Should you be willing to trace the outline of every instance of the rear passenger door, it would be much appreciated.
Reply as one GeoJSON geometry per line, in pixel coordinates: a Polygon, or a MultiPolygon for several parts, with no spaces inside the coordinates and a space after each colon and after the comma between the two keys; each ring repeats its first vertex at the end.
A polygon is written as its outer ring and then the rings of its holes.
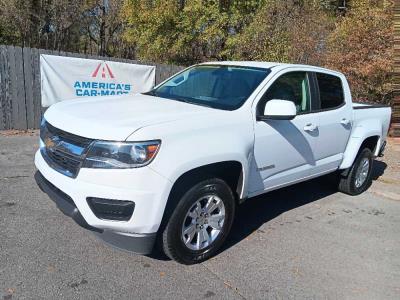
{"type": "Polygon", "coordinates": [[[315,173],[321,173],[330,171],[336,169],[340,164],[343,158],[343,154],[349,138],[351,130],[351,126],[352,114],[351,105],[346,105],[345,99],[345,95],[342,81],[340,77],[326,73],[314,72],[313,81],[317,94],[318,99],[317,104],[318,130],[319,132],[315,150],[316,167],[314,170],[315,173]]]}

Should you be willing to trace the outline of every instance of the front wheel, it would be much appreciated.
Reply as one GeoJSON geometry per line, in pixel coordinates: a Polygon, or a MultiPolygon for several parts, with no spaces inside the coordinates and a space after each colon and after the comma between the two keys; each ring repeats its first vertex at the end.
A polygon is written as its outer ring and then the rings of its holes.
{"type": "Polygon", "coordinates": [[[162,234],[162,243],[165,254],[170,258],[178,262],[185,264],[190,264],[199,263],[215,255],[225,240],[231,228],[235,211],[235,201],[234,196],[229,186],[221,179],[213,178],[198,183],[192,187],[183,195],[168,222],[162,234]]]}
{"type": "Polygon", "coordinates": [[[364,148],[358,155],[355,160],[355,161],[346,177],[340,177],[339,186],[340,191],[350,195],[357,195],[363,192],[368,189],[372,182],[371,174],[373,162],[373,155],[370,149],[364,148]]]}

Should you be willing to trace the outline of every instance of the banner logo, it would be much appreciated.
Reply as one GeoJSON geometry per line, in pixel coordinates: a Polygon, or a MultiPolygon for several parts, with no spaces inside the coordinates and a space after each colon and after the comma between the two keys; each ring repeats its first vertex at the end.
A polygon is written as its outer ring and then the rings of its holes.
{"type": "Polygon", "coordinates": [[[51,150],[52,150],[58,146],[60,142],[59,138],[56,136],[52,136],[54,137],[47,137],[44,142],[47,148],[51,150]]]}
{"type": "Polygon", "coordinates": [[[91,74],[91,78],[94,80],[75,81],[73,88],[74,88],[75,92],[75,96],[79,97],[84,96],[84,97],[101,96],[119,95],[126,94],[130,93],[132,89],[132,85],[130,83],[122,82],[116,82],[114,74],[109,66],[106,62],[100,62],[91,74]]]}
{"type": "Polygon", "coordinates": [[[99,63],[99,64],[96,68],[92,74],[92,77],[95,78],[97,77],[100,69],[101,69],[101,78],[106,78],[106,70],[108,74],[108,77],[113,79],[114,77],[114,76],[110,68],[107,63],[103,62],[101,63],[99,63]]]}

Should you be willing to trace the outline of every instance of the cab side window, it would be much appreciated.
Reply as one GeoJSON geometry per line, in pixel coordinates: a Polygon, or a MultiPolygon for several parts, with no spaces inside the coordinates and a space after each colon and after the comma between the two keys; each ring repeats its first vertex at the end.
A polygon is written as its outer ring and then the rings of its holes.
{"type": "Polygon", "coordinates": [[[289,72],[279,77],[268,89],[260,101],[258,108],[258,113],[263,115],[265,105],[268,101],[273,99],[282,100],[286,100],[294,102],[296,107],[297,113],[306,113],[311,111],[311,102],[310,87],[309,80],[307,72],[289,72]]]}
{"type": "Polygon", "coordinates": [[[339,77],[327,74],[321,73],[316,73],[316,76],[318,84],[320,98],[321,108],[322,110],[327,109],[332,109],[341,106],[344,102],[344,96],[342,84],[341,80],[339,77]]]}

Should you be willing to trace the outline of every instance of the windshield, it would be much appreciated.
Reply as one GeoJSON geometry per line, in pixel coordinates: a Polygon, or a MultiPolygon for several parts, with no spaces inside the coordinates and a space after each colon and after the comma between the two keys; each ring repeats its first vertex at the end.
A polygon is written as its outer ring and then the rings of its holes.
{"type": "Polygon", "coordinates": [[[173,100],[181,101],[199,105],[209,106],[209,107],[227,110],[233,110],[240,107],[257,87],[266,77],[270,73],[270,69],[248,67],[217,65],[199,65],[188,69],[181,73],[173,77],[158,87],[145,94],[173,100]]]}

